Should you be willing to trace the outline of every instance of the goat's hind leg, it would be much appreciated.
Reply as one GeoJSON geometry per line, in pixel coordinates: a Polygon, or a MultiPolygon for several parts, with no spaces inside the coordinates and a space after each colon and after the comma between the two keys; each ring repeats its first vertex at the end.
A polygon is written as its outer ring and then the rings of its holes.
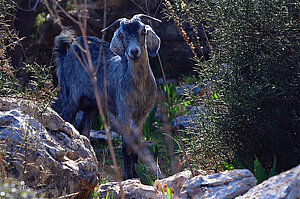
{"type": "Polygon", "coordinates": [[[62,107],[61,117],[66,121],[72,123],[70,124],[74,124],[74,119],[75,121],[76,114],[78,110],[78,104],[74,101],[70,99],[66,100],[63,100],[62,107]]]}
{"type": "Polygon", "coordinates": [[[81,135],[85,135],[88,138],[90,138],[90,131],[92,127],[92,126],[95,122],[99,113],[97,105],[95,101],[94,100],[90,100],[86,98],[85,98],[80,101],[81,102],[80,109],[83,110],[84,114],[80,124],[78,128],[78,132],[79,131],[81,135]]]}

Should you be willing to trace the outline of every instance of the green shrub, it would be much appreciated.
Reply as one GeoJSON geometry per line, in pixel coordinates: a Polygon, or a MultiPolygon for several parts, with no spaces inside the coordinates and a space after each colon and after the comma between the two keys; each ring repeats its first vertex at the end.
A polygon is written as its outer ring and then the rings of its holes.
{"type": "MultiPolygon", "coordinates": [[[[197,58],[198,85],[207,87],[203,97],[189,96],[192,101],[200,107],[198,112],[199,120],[194,121],[196,128],[188,131],[192,135],[187,141],[189,155],[197,166],[213,168],[212,164],[218,164],[234,154],[240,158],[257,157],[265,168],[271,169],[274,154],[277,158],[277,166],[279,170],[285,170],[295,166],[300,163],[300,122],[300,37],[300,25],[299,21],[300,3],[294,0],[289,1],[277,0],[209,0],[204,2],[194,1],[174,0],[172,4],[166,4],[170,8],[167,12],[169,17],[179,21],[183,27],[192,27],[195,32],[199,26],[203,26],[206,30],[213,30],[210,46],[215,46],[211,51],[210,60],[202,63],[197,58]]],[[[196,42],[195,36],[191,33],[188,42],[196,42]]]]}

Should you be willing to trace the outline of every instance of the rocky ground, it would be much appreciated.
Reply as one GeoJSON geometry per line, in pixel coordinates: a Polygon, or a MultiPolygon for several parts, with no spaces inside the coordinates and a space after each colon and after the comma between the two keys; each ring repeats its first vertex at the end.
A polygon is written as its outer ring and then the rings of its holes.
{"type": "MultiPolygon", "coordinates": [[[[41,107],[35,102],[27,100],[20,100],[12,98],[0,98],[0,148],[4,161],[7,165],[6,171],[10,177],[23,180],[26,186],[35,191],[38,195],[42,195],[48,198],[55,198],[63,196],[85,198],[87,194],[97,186],[98,180],[97,176],[98,170],[98,163],[93,149],[89,141],[86,137],[79,135],[78,131],[70,124],[62,120],[58,114],[50,108],[40,110],[41,107]]],[[[271,178],[256,186],[256,180],[251,172],[245,169],[236,170],[217,173],[210,171],[197,171],[195,176],[193,177],[190,171],[184,171],[164,179],[156,180],[153,186],[142,185],[139,179],[133,179],[122,182],[125,198],[166,198],[167,190],[169,186],[172,198],[191,198],[195,199],[210,198],[233,198],[246,199],[250,198],[269,199],[279,198],[300,199],[300,165],[296,167],[271,178]]],[[[120,198],[120,188],[116,182],[111,182],[100,185],[97,192],[100,198],[105,197],[109,194],[111,198],[120,198]]]]}

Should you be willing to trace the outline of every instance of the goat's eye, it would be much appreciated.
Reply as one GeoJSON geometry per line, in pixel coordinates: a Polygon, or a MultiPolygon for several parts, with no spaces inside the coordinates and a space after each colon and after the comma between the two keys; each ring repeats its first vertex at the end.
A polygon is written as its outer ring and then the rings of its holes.
{"type": "Polygon", "coordinates": [[[123,34],[121,33],[119,33],[119,38],[122,39],[123,38],[123,34]]]}
{"type": "Polygon", "coordinates": [[[141,33],[142,35],[146,35],[147,32],[146,29],[142,29],[141,33]]]}

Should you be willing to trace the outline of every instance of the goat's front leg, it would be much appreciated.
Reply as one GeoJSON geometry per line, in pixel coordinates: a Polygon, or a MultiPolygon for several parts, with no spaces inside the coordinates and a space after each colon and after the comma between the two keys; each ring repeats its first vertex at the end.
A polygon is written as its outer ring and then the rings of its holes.
{"type": "MultiPolygon", "coordinates": [[[[130,129],[130,115],[120,114],[118,118],[114,118],[114,120],[112,123],[112,129],[116,129],[118,132],[122,137],[122,151],[124,167],[123,168],[123,176],[124,180],[125,180],[138,177],[135,171],[135,164],[136,164],[138,160],[138,156],[134,151],[132,147],[133,141],[130,129]]],[[[120,113],[129,113],[124,111],[120,113]]]]}
{"type": "Polygon", "coordinates": [[[138,155],[135,153],[130,145],[131,144],[126,143],[126,142],[123,137],[122,143],[122,147],[123,159],[124,165],[123,176],[124,180],[130,179],[133,178],[138,178],[138,176],[135,170],[135,165],[138,161],[138,155]]]}
{"type": "Polygon", "coordinates": [[[133,178],[137,178],[138,176],[135,169],[135,164],[139,163],[138,162],[138,154],[139,150],[143,150],[141,149],[142,145],[142,131],[144,120],[142,119],[143,120],[132,122],[134,121],[130,121],[130,126],[129,131],[130,133],[128,139],[130,139],[130,143],[126,142],[126,139],[122,141],[122,148],[124,163],[124,178],[127,179],[133,178]],[[133,147],[134,148],[136,149],[134,151],[133,147]]]}

